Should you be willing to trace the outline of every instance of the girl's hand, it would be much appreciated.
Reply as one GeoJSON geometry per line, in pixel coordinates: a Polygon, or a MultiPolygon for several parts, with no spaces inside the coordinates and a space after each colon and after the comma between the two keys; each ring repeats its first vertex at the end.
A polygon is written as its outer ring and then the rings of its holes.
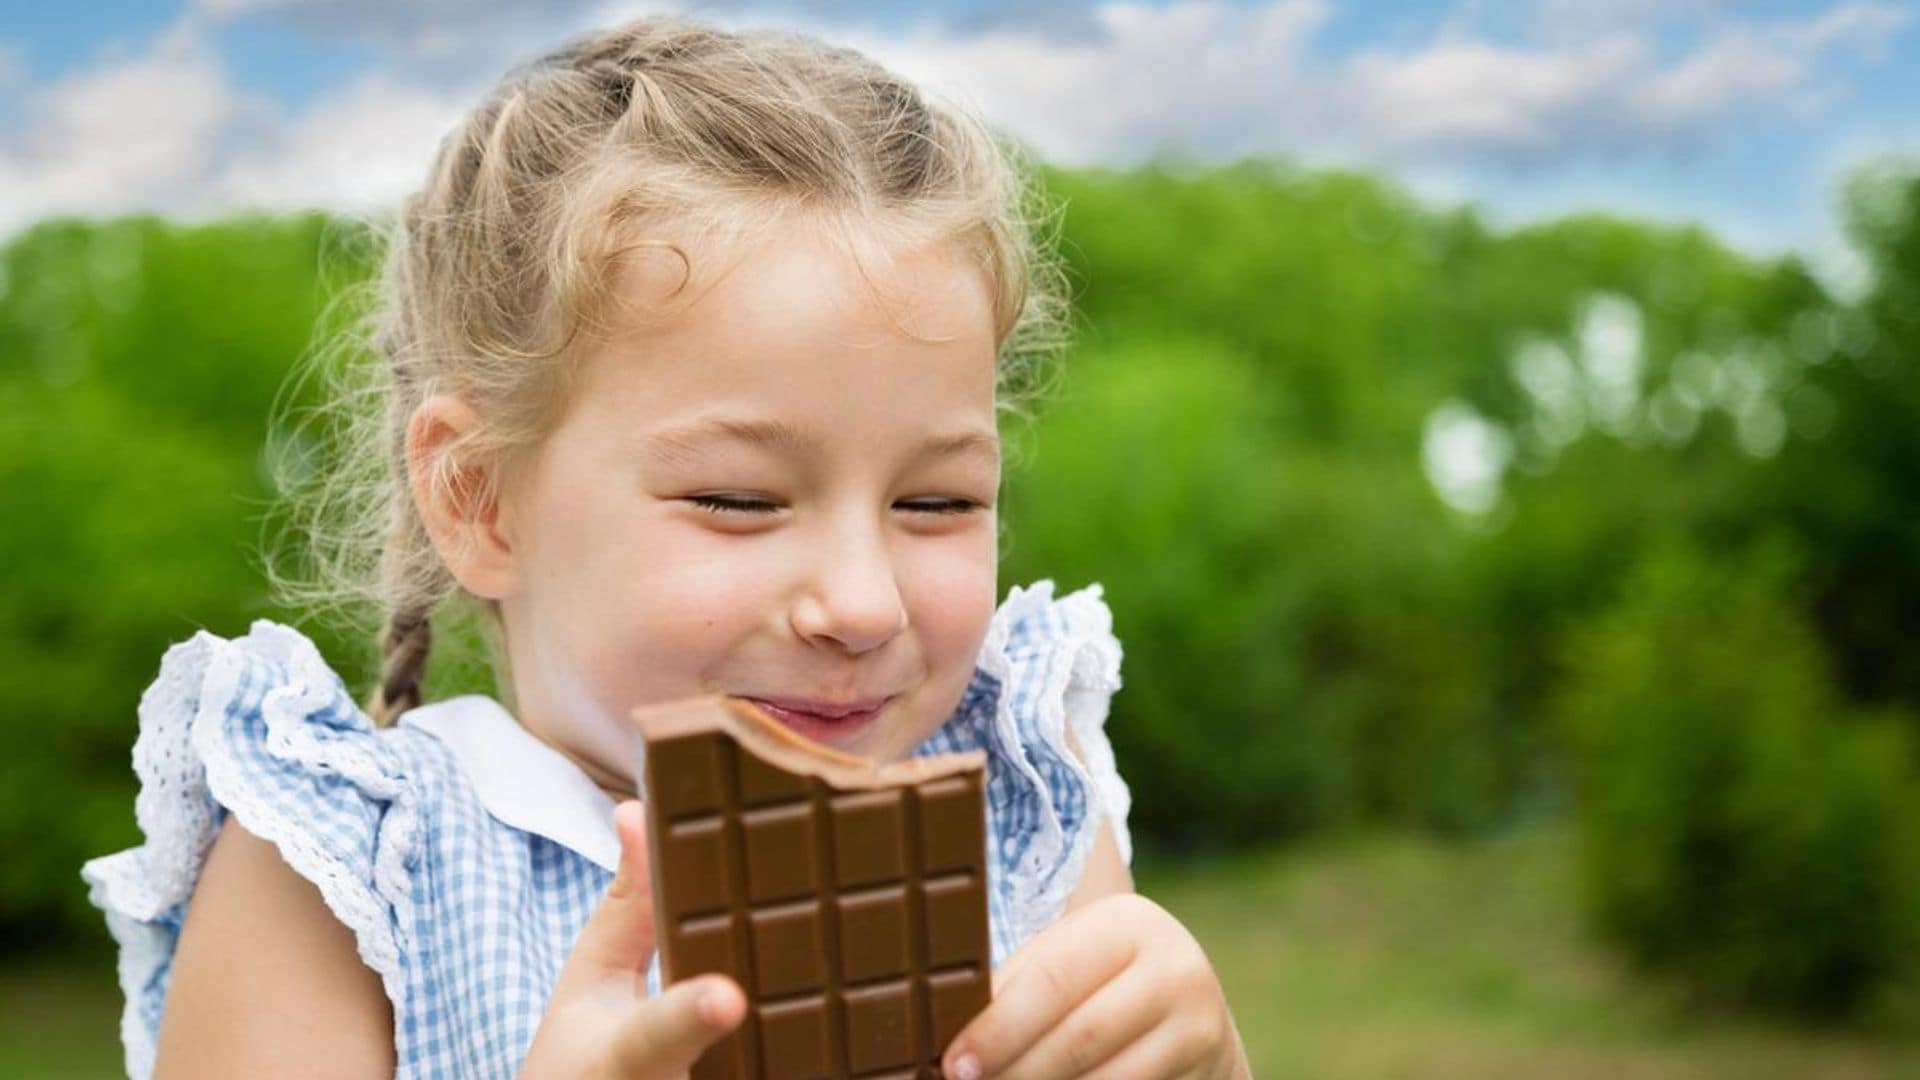
{"type": "Polygon", "coordinates": [[[1067,915],[1028,942],[996,972],[994,1001],[955,1038],[944,1055],[943,1074],[956,1080],[1086,1077],[1239,1080],[1251,1075],[1219,982],[1201,947],[1178,921],[1154,902],[1129,892],[1100,898],[1067,915]]]}
{"type": "Polygon", "coordinates": [[[702,1051],[738,1026],[747,1011],[744,994],[733,980],[718,974],[691,979],[668,988],[657,998],[648,998],[645,981],[656,938],[642,808],[636,800],[618,805],[614,822],[621,841],[622,859],[614,881],[582,931],[562,969],[520,1074],[521,1080],[669,1080],[684,1076],[702,1051]]]}

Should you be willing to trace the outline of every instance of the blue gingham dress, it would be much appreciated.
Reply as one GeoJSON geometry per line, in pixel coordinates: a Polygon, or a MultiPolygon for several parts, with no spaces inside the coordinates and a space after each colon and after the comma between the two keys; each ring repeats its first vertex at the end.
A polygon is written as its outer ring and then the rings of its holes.
{"type": "MultiPolygon", "coordinates": [[[[134,808],[145,843],[86,863],[81,872],[120,947],[119,979],[127,1000],[121,1027],[129,1076],[150,1076],[175,947],[204,858],[227,813],[276,845],[288,865],[315,884],[330,910],[355,934],[359,955],[380,978],[393,1007],[398,1077],[512,1077],[529,1046],[560,968],[613,873],[577,848],[508,824],[489,812],[450,746],[419,725],[376,728],[309,639],[289,627],[259,619],[244,638],[228,640],[203,631],[169,649],[141,701],[133,764],[142,784],[134,808]]],[[[1109,823],[1123,859],[1130,862],[1127,788],[1117,774],[1104,728],[1109,699],[1118,688],[1121,653],[1098,584],[1060,598],[1045,580],[1011,591],[993,617],[972,679],[954,713],[915,754],[981,749],[987,756],[989,918],[995,967],[1062,912],[1102,823],[1109,823]]],[[[657,956],[648,989],[659,991],[657,956]]]]}

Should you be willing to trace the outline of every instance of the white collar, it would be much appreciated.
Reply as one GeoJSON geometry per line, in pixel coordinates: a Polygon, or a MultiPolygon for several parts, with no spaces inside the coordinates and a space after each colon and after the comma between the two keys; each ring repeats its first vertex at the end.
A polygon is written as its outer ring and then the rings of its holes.
{"type": "Polygon", "coordinates": [[[448,746],[486,810],[502,823],[556,842],[612,872],[617,869],[621,849],[613,823],[614,801],[568,758],[526,731],[497,700],[483,694],[469,694],[417,707],[402,714],[399,724],[424,730],[448,746]]]}

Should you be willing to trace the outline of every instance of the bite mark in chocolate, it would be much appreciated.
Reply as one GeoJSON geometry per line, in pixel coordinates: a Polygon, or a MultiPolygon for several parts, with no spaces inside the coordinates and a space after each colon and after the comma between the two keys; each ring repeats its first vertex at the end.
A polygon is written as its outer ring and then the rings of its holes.
{"type": "Polygon", "coordinates": [[[816,1077],[937,1077],[943,1049],[990,1000],[991,960],[986,896],[985,755],[977,751],[880,764],[807,740],[742,700],[712,696],[634,710],[642,796],[645,806],[663,985],[708,972],[727,973],[745,990],[750,1008],[739,1029],[708,1050],[692,1068],[692,1080],[798,1080],[816,1077]]]}

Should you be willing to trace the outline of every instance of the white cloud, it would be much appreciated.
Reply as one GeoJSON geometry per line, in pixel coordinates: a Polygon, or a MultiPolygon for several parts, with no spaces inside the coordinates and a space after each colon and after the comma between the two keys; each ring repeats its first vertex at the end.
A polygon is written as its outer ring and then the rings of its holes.
{"type": "Polygon", "coordinates": [[[1164,7],[1130,3],[1105,3],[1094,12],[1101,33],[1084,39],[1054,40],[1011,27],[955,39],[944,27],[927,23],[903,36],[871,30],[841,31],[834,35],[908,76],[976,106],[993,121],[1034,144],[1051,159],[1065,163],[1126,162],[1173,145],[1226,154],[1285,149],[1262,138],[1297,127],[1312,105],[1290,94],[1306,64],[1309,44],[1330,13],[1324,0],[1281,0],[1252,6],[1191,0],[1164,7]]]}
{"type": "MultiPolygon", "coordinates": [[[[1872,61],[1912,17],[1891,3],[1849,2],[1809,18],[1756,22],[1713,0],[1594,2],[1539,0],[1518,39],[1473,29],[1473,6],[1426,39],[1329,55],[1318,45],[1334,11],[1329,0],[1115,2],[1088,9],[1085,32],[1058,33],[1043,19],[987,18],[967,32],[934,18],[903,29],[843,21],[839,4],[782,12],[722,0],[697,10],[722,26],[780,24],[863,50],[906,75],[963,100],[1058,163],[1129,164],[1164,149],[1209,159],[1273,153],[1391,167],[1434,188],[1453,166],[1495,161],[1546,165],[1689,145],[1763,109],[1768,116],[1819,111],[1842,83],[1845,65],[1872,61]],[[1683,46],[1660,35],[1677,11],[1694,21],[1683,46]]],[[[576,0],[539,12],[498,0],[452,9],[447,0],[384,4],[363,0],[203,0],[147,53],[100,63],[43,88],[24,88],[14,125],[0,140],[0,231],[53,211],[107,213],[145,207],[198,215],[246,205],[368,207],[392,201],[419,180],[438,138],[500,73],[582,28],[634,14],[636,5],[576,0]],[[205,32],[222,18],[287,18],[315,33],[357,34],[384,44],[391,61],[291,113],[238,87],[205,32]]]]}
{"type": "Polygon", "coordinates": [[[1842,43],[1864,46],[1869,59],[1878,60],[1883,57],[1886,44],[1894,34],[1905,27],[1913,18],[1913,13],[1903,7],[1885,3],[1848,3],[1825,13],[1812,21],[1787,28],[1786,36],[1789,42],[1807,49],[1818,49],[1842,43]]]}
{"type": "Polygon", "coordinates": [[[1593,111],[1607,87],[1620,85],[1645,68],[1645,46],[1629,38],[1618,35],[1577,50],[1553,51],[1503,47],[1472,40],[1446,41],[1409,53],[1364,52],[1319,80],[1317,89],[1326,104],[1315,138],[1364,156],[1406,159],[1440,156],[1454,158],[1486,153],[1531,157],[1561,151],[1580,136],[1580,117],[1593,111]]]}
{"type": "Polygon", "coordinates": [[[154,209],[185,218],[215,217],[243,208],[290,209],[318,206],[369,210],[391,202],[422,177],[437,140],[457,120],[463,105],[377,75],[360,79],[293,115],[237,86],[222,60],[194,24],[182,22],[142,55],[106,63],[23,95],[24,124],[0,141],[0,236],[51,214],[108,215],[154,209]]]}
{"type": "Polygon", "coordinates": [[[264,119],[260,110],[233,89],[218,59],[203,42],[170,34],[143,56],[117,61],[21,95],[25,125],[11,132],[0,153],[0,228],[10,228],[48,211],[111,213],[144,206],[190,207],[206,198],[203,188],[229,142],[264,119]]]}
{"type": "Polygon", "coordinates": [[[1113,2],[1095,10],[1100,34],[1061,42],[1010,27],[958,38],[934,23],[902,35],[867,28],[836,33],[905,73],[956,93],[1059,161],[1127,163],[1171,144],[1210,158],[1271,151],[1397,166],[1473,160],[1556,161],[1575,156],[1664,148],[1713,132],[1743,109],[1815,109],[1823,65],[1872,53],[1910,20],[1907,12],[1887,4],[1854,2],[1807,20],[1760,24],[1710,20],[1692,48],[1668,59],[1658,46],[1660,7],[1635,1],[1588,7],[1584,18],[1548,7],[1534,40],[1502,43],[1455,25],[1409,48],[1364,48],[1343,56],[1316,56],[1313,44],[1332,14],[1326,0],[1275,0],[1250,6],[1191,0],[1165,7],[1113,2]]]}
{"type": "Polygon", "coordinates": [[[466,104],[434,91],[398,83],[383,74],[363,76],[306,111],[287,119],[268,145],[228,161],[219,180],[224,197],[237,204],[281,208],[335,206],[362,212],[382,208],[422,181],[440,139],[459,121],[466,104]]]}
{"type": "Polygon", "coordinates": [[[1854,54],[1871,61],[1881,54],[1888,38],[1908,22],[1911,14],[1884,4],[1848,4],[1808,21],[1761,28],[1734,26],[1723,29],[1682,62],[1665,71],[1656,72],[1636,92],[1626,95],[1624,104],[1649,127],[1684,127],[1709,121],[1741,105],[1781,102],[1791,106],[1807,101],[1821,89],[1813,84],[1818,66],[1836,54],[1854,54]]]}

